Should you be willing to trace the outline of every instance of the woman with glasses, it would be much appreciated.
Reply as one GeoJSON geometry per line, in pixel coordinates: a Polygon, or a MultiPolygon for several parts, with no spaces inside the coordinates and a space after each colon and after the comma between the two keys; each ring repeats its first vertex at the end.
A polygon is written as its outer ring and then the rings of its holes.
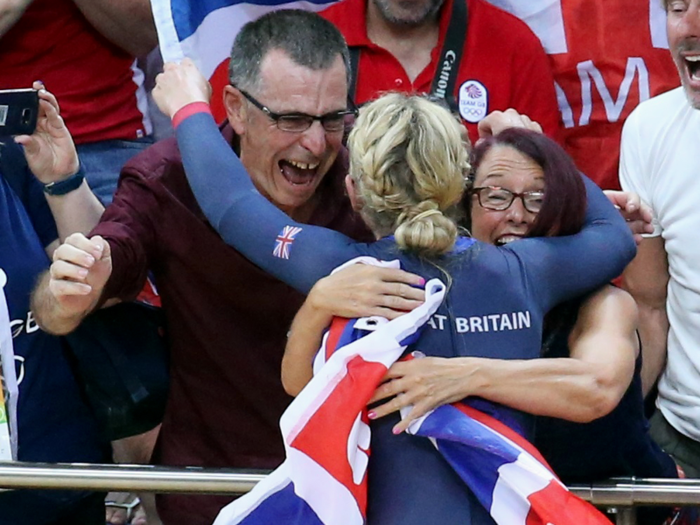
{"type": "MultiPolygon", "coordinates": [[[[155,91],[158,105],[177,122],[176,132],[190,184],[207,218],[224,240],[266,271],[304,292],[338,265],[359,256],[371,256],[382,260],[399,259],[403,268],[426,278],[439,278],[448,283],[446,298],[416,344],[425,354],[447,358],[481,355],[510,359],[538,357],[544,313],[561,301],[581,294],[618,275],[634,254],[634,244],[626,224],[591,181],[580,179],[581,191],[589,193],[582,231],[568,238],[529,239],[512,246],[498,247],[459,236],[457,226],[449,215],[461,199],[469,166],[460,123],[444,108],[421,97],[389,94],[364,107],[349,138],[350,170],[346,184],[351,201],[377,237],[375,244],[359,244],[336,232],[295,222],[257,193],[239,160],[219,137],[215,123],[202,104],[184,104],[207,99],[207,84],[188,62],[170,68],[159,79],[160,88],[155,91]]],[[[493,523],[491,517],[428,441],[397,433],[398,416],[393,415],[372,421],[372,454],[369,467],[369,523],[396,523],[493,523]]],[[[525,436],[533,434],[533,419],[519,411],[496,405],[487,410],[525,436]]]]}
{"type": "MultiPolygon", "coordinates": [[[[562,359],[530,363],[505,363],[488,360],[471,362],[468,366],[479,367],[482,383],[492,384],[497,392],[485,393],[476,390],[470,395],[480,395],[538,415],[535,444],[565,483],[590,483],[614,476],[677,477],[675,464],[648,436],[639,372],[641,367],[636,306],[629,294],[609,284],[600,289],[557,306],[545,317],[542,356],[562,359]]],[[[582,204],[572,183],[577,179],[574,163],[560,161],[547,138],[538,133],[509,129],[480,143],[473,153],[473,186],[465,201],[472,234],[476,239],[496,245],[507,245],[528,237],[569,235],[578,231],[582,223],[582,204]],[[559,202],[554,206],[552,193],[559,202]]]]}

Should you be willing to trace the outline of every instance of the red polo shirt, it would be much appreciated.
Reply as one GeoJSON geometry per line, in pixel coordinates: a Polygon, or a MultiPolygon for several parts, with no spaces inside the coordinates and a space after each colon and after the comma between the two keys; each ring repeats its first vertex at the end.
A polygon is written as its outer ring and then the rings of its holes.
{"type": "MultiPolygon", "coordinates": [[[[512,15],[481,0],[467,0],[469,17],[463,52],[454,93],[455,99],[459,103],[461,116],[469,131],[471,141],[478,139],[477,123],[491,111],[513,108],[539,122],[548,136],[557,137],[560,124],[560,115],[557,104],[551,70],[547,57],[538,39],[524,23],[512,15]]],[[[452,12],[452,0],[446,0],[441,10],[439,40],[431,55],[432,62],[411,82],[399,61],[390,52],[368,40],[366,26],[366,0],[343,0],[320,13],[341,30],[349,46],[361,48],[355,99],[356,103],[363,103],[386,91],[429,92],[437,67],[452,12]]]]}

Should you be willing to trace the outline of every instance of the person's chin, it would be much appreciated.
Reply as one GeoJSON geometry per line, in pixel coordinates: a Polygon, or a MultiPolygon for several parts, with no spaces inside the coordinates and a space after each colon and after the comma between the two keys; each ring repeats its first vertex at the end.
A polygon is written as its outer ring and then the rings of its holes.
{"type": "Polygon", "coordinates": [[[292,182],[282,177],[277,183],[276,194],[273,200],[278,204],[278,206],[289,213],[292,210],[304,206],[314,195],[318,187],[319,179],[317,178],[301,183],[292,182]]]}
{"type": "Polygon", "coordinates": [[[691,106],[696,110],[700,110],[700,86],[696,87],[691,86],[687,84],[684,84],[684,90],[688,101],[691,106]]]}

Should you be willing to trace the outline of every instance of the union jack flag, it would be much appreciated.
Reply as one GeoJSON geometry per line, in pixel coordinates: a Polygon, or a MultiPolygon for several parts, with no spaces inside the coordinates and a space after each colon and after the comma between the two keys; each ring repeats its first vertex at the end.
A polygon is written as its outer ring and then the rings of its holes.
{"type": "MultiPolygon", "coordinates": [[[[366,416],[366,404],[391,365],[419,336],[421,329],[443,300],[446,287],[435,278],[426,284],[425,303],[410,313],[391,321],[377,317],[351,320],[335,318],[314,366],[314,377],[290,405],[280,421],[287,457],[283,464],[249,493],[230,504],[221,511],[213,525],[265,525],[269,523],[283,523],[291,525],[365,525],[367,518],[367,470],[369,458],[370,430],[366,416]]],[[[502,423],[472,407],[460,403],[442,406],[413,423],[408,432],[430,440],[485,507],[498,525],[610,525],[609,521],[591,506],[570,493],[551,471],[534,447],[502,423]]]]}
{"type": "MultiPolygon", "coordinates": [[[[284,523],[290,525],[363,525],[366,519],[368,450],[370,434],[366,413],[366,404],[389,367],[417,337],[420,331],[442,302],[446,288],[439,280],[432,280],[426,284],[426,298],[422,305],[398,319],[369,318],[352,320],[336,319],[330,332],[339,332],[326,337],[326,345],[332,346],[330,359],[289,406],[279,421],[287,456],[283,464],[247,494],[228,505],[219,514],[214,525],[265,525],[271,523],[284,523]]],[[[392,263],[379,263],[383,266],[399,267],[392,263]]],[[[369,257],[358,258],[368,264],[369,257]]]]}
{"type": "Polygon", "coordinates": [[[285,226],[275,240],[275,246],[273,252],[273,256],[284,259],[289,259],[291,248],[297,234],[302,231],[302,227],[285,226]]]}

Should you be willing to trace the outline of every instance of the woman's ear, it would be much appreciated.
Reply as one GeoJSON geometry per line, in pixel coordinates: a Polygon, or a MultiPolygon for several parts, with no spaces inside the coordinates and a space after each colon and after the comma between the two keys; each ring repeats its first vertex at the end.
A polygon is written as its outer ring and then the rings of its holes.
{"type": "Polygon", "coordinates": [[[348,174],[345,178],[345,188],[353,209],[354,211],[359,212],[361,209],[361,207],[357,193],[357,189],[355,180],[348,174]]]}
{"type": "Polygon", "coordinates": [[[247,119],[247,107],[243,96],[238,89],[230,85],[226,85],[223,91],[223,101],[228,121],[235,133],[239,136],[245,134],[247,119]]]}

